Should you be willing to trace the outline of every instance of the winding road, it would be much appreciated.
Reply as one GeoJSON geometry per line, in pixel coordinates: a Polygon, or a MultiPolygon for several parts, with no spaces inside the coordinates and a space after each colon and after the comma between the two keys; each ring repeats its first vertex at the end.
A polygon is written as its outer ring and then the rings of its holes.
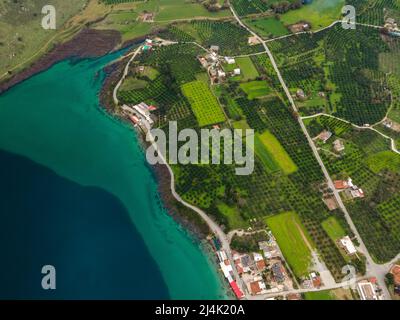
{"type": "MultiPolygon", "coordinates": [[[[298,121],[303,132],[306,137],[311,148],[320,166],[330,189],[333,190],[334,195],[340,208],[344,213],[346,220],[355,236],[356,236],[359,242],[358,250],[366,256],[367,275],[375,276],[377,278],[379,286],[381,287],[384,299],[390,300],[391,297],[385,283],[385,276],[388,271],[385,267],[387,265],[380,265],[374,262],[361,237],[355,225],[338,192],[334,186],[334,184],[319,154],[317,149],[310,136],[301,117],[297,117],[298,121]]],[[[238,16],[230,3],[229,4],[232,13],[239,24],[260,41],[262,44],[273,66],[275,71],[294,112],[298,113],[298,110],[286,84],[281,74],[274,58],[266,43],[262,38],[246,25],[241,20],[238,16]]],[[[371,25],[361,24],[362,25],[377,28],[381,27],[371,25]]]]}

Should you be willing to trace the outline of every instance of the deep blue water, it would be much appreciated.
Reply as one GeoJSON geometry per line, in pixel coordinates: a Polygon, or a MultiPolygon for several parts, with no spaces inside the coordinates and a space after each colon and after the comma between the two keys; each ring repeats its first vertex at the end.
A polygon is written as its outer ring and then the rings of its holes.
{"type": "Polygon", "coordinates": [[[0,150],[0,213],[1,217],[0,232],[1,269],[0,278],[0,298],[99,299],[157,299],[169,297],[167,288],[156,265],[131,221],[128,212],[117,198],[102,189],[94,187],[85,187],[59,176],[50,170],[23,157],[0,150]],[[42,275],[42,265],[52,264],[56,269],[56,290],[43,290],[41,286],[42,275]]]}

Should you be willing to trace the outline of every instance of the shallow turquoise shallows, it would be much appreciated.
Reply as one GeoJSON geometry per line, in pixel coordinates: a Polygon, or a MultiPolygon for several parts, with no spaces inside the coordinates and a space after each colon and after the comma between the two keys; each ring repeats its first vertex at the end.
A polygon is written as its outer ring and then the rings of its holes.
{"type": "Polygon", "coordinates": [[[0,273],[6,274],[14,264],[13,276],[18,276],[18,271],[39,276],[28,285],[21,280],[10,281],[7,288],[0,289],[0,297],[14,296],[26,298],[43,297],[35,286],[40,286],[40,264],[57,264],[57,293],[47,292],[45,297],[70,298],[76,294],[78,298],[102,297],[111,298],[107,292],[115,292],[115,298],[141,298],[141,289],[147,298],[217,299],[225,297],[220,279],[215,268],[199,244],[160,207],[156,182],[148,166],[135,133],[129,125],[122,124],[107,114],[99,107],[98,94],[103,78],[102,68],[119,54],[113,54],[96,60],[64,61],[22,83],[0,96],[0,149],[4,151],[0,156],[0,165],[13,167],[11,171],[3,170],[1,184],[0,228],[18,226],[17,230],[7,230],[0,239],[1,258],[7,261],[6,266],[0,266],[0,273]],[[118,294],[118,282],[125,277],[132,286],[131,290],[124,288],[122,294],[118,294]],[[24,203],[23,195],[30,192],[36,196],[26,201],[26,205],[15,205],[15,201],[24,203]],[[8,187],[4,177],[26,185],[8,187]],[[85,286],[84,294],[78,296],[79,286],[85,286]],[[26,171],[33,170],[41,173],[33,175],[26,171]],[[13,176],[14,171],[26,172],[19,175],[13,176]],[[68,201],[69,215],[63,200],[68,201]],[[23,166],[25,170],[19,170],[18,166],[23,166]]]}

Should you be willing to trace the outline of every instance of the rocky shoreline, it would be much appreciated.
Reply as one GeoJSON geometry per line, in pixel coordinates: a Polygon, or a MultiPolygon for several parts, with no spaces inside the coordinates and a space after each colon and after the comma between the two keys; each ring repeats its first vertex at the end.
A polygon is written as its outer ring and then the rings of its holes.
{"type": "Polygon", "coordinates": [[[12,87],[36,74],[46,70],[58,62],[59,62],[68,58],[92,58],[102,56],[114,50],[121,42],[121,36],[118,31],[110,30],[98,30],[86,28],[78,33],[74,38],[64,43],[58,45],[33,63],[32,65],[11,77],[0,84],[0,93],[3,93],[12,87]]]}

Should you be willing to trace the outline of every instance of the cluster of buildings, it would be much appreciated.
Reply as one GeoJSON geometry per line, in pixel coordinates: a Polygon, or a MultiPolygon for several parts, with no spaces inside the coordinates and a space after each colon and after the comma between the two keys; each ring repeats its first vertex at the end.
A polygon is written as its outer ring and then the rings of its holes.
{"type": "Polygon", "coordinates": [[[364,198],[365,196],[364,191],[352,182],[352,180],[350,177],[346,180],[338,180],[334,181],[334,185],[337,190],[346,192],[347,195],[351,198],[364,198]]]}
{"type": "Polygon", "coordinates": [[[123,112],[128,115],[129,118],[135,126],[139,126],[145,131],[152,127],[154,123],[154,119],[155,117],[150,113],[153,111],[157,110],[157,107],[141,102],[140,104],[134,105],[129,106],[125,104],[122,107],[123,112]]]}
{"type": "Polygon", "coordinates": [[[219,46],[211,45],[209,53],[204,56],[199,56],[198,58],[201,64],[208,72],[212,84],[216,83],[220,83],[224,81],[227,77],[232,76],[237,76],[241,74],[240,68],[235,68],[230,72],[226,72],[223,67],[223,63],[226,63],[228,65],[232,65],[236,63],[235,59],[231,57],[220,57],[218,53],[219,51],[219,46]]]}
{"type": "Polygon", "coordinates": [[[243,293],[233,278],[233,269],[230,261],[227,256],[225,251],[223,250],[218,250],[217,253],[218,258],[220,267],[225,277],[229,283],[235,295],[238,299],[241,299],[244,295],[243,293]]]}
{"type": "Polygon", "coordinates": [[[233,258],[235,266],[248,291],[252,295],[256,295],[279,292],[293,288],[293,284],[284,265],[280,250],[274,238],[271,235],[268,241],[259,242],[260,251],[251,253],[242,253],[234,252],[233,258]]]}

